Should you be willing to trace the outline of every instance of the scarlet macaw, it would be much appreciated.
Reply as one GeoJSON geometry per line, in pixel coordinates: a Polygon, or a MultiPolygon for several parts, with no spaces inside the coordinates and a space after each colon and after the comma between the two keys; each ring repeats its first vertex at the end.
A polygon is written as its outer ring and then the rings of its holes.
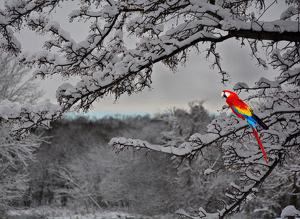
{"type": "Polygon", "coordinates": [[[268,130],[268,126],[262,122],[260,118],[255,115],[249,106],[242,101],[238,96],[238,95],[232,92],[227,90],[223,90],[222,95],[221,93],[222,98],[226,98],[227,103],[235,114],[240,118],[247,121],[252,129],[255,136],[260,146],[265,158],[266,162],[267,163],[268,163],[267,156],[265,152],[256,130],[255,123],[262,127],[263,129],[268,130]]]}

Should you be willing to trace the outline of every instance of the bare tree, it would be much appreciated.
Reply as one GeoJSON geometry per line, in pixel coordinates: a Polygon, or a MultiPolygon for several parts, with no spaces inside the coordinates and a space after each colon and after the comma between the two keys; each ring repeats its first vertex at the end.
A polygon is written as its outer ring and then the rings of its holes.
{"type": "Polygon", "coordinates": [[[10,131],[11,127],[3,126],[3,124],[0,128],[0,191],[0,215],[4,215],[7,210],[11,208],[19,202],[26,194],[28,187],[28,183],[29,179],[26,168],[27,164],[35,159],[34,155],[34,151],[38,148],[43,140],[40,136],[37,136],[32,134],[26,138],[21,140],[16,139],[12,137],[10,131]]]}
{"type": "MultiPolygon", "coordinates": [[[[45,139],[40,136],[31,134],[28,138],[21,139],[17,139],[11,136],[11,131],[13,124],[9,123],[0,124],[0,194],[0,215],[4,214],[9,209],[25,196],[28,188],[28,183],[29,179],[26,167],[28,163],[35,160],[34,152],[45,139]]],[[[18,103],[34,103],[43,95],[44,91],[38,88],[39,84],[35,80],[29,73],[31,69],[19,64],[18,59],[14,56],[4,53],[0,53],[0,99],[18,103]]]]}
{"type": "Polygon", "coordinates": [[[94,102],[112,93],[116,98],[125,93],[132,94],[151,86],[151,79],[153,64],[160,62],[174,70],[179,63],[185,62],[187,53],[193,48],[197,51],[201,50],[200,44],[207,43],[207,56],[214,57],[214,66],[218,68],[224,84],[228,81],[228,73],[222,68],[220,55],[217,49],[217,45],[230,38],[239,40],[243,46],[248,44],[253,56],[260,66],[277,68],[279,73],[273,81],[262,78],[258,80],[256,86],[250,87],[245,83],[238,83],[232,88],[238,92],[253,91],[247,100],[259,100],[263,103],[256,113],[270,126],[269,130],[260,131],[260,137],[270,160],[269,165],[265,163],[258,147],[247,124],[239,120],[236,116],[223,113],[210,123],[206,134],[194,134],[184,144],[171,146],[153,145],[143,141],[120,138],[111,139],[111,144],[120,150],[126,146],[155,150],[180,156],[190,157],[215,144],[224,151],[224,166],[229,170],[241,173],[241,181],[239,185],[231,183],[232,190],[226,193],[228,200],[223,200],[224,208],[215,213],[210,214],[200,207],[197,217],[189,215],[182,210],[178,212],[180,216],[195,218],[211,217],[222,218],[227,214],[239,211],[251,196],[259,192],[257,188],[289,154],[291,149],[299,150],[299,122],[300,108],[299,104],[300,46],[299,1],[285,1],[286,7],[278,16],[278,20],[270,21],[262,21],[264,12],[272,9],[272,5],[277,3],[276,0],[269,5],[263,0],[183,0],[115,1],[111,0],[103,1],[80,1],[81,6],[69,15],[71,23],[75,19],[93,21],[85,40],[78,43],[56,22],[49,19],[49,13],[60,4],[59,0],[42,0],[28,1],[6,1],[5,10],[1,10],[1,27],[0,32],[2,36],[1,47],[5,50],[15,54],[21,53],[21,46],[13,32],[26,26],[40,34],[51,33],[54,38],[45,42],[44,46],[48,51],[27,53],[20,54],[20,60],[24,65],[39,67],[35,74],[45,76],[59,74],[71,77],[77,75],[81,77],[80,81],[75,85],[64,83],[57,91],[58,106],[48,102],[42,102],[33,107],[26,105],[12,105],[7,101],[1,103],[1,118],[15,121],[17,125],[14,130],[19,134],[26,133],[29,129],[38,125],[48,126],[49,122],[59,118],[62,113],[73,107],[87,111],[94,102]],[[140,39],[134,49],[127,48],[123,41],[126,31],[140,39]],[[260,48],[265,49],[266,59],[259,57],[260,48]],[[254,10],[259,10],[259,15],[255,16],[254,10]]]}
{"type": "Polygon", "coordinates": [[[36,81],[36,77],[31,76],[30,73],[31,69],[23,65],[20,65],[18,60],[16,57],[6,53],[1,53],[0,56],[0,99],[3,100],[7,99],[12,102],[21,103],[25,103],[25,102],[34,104],[37,100],[43,96],[44,90],[38,88],[39,85],[36,81]]]}

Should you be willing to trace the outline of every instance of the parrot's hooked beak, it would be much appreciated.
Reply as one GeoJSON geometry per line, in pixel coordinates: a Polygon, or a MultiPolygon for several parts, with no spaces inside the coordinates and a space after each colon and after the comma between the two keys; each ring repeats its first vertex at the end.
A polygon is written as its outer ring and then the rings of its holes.
{"type": "Polygon", "coordinates": [[[221,94],[222,99],[223,98],[227,98],[226,94],[223,92],[221,94]]]}

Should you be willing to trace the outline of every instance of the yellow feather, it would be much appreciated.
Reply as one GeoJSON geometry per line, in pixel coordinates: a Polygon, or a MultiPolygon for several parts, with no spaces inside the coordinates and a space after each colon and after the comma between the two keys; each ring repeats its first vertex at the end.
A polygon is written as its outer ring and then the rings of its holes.
{"type": "Polygon", "coordinates": [[[237,111],[239,113],[243,115],[250,116],[248,117],[252,116],[252,111],[250,107],[248,105],[247,107],[243,109],[235,107],[234,107],[237,111]]]}

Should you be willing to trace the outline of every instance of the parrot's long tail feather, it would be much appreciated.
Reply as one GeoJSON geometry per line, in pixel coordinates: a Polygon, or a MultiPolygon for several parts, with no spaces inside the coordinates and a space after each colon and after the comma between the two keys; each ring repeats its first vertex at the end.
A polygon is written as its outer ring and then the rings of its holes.
{"type": "Polygon", "coordinates": [[[252,117],[257,123],[259,125],[264,129],[267,130],[270,128],[263,122],[262,121],[259,117],[252,113],[252,117]]]}
{"type": "Polygon", "coordinates": [[[263,153],[267,164],[268,164],[268,159],[263,147],[257,132],[253,126],[252,125],[252,129],[255,136],[258,142],[263,153]]]}

